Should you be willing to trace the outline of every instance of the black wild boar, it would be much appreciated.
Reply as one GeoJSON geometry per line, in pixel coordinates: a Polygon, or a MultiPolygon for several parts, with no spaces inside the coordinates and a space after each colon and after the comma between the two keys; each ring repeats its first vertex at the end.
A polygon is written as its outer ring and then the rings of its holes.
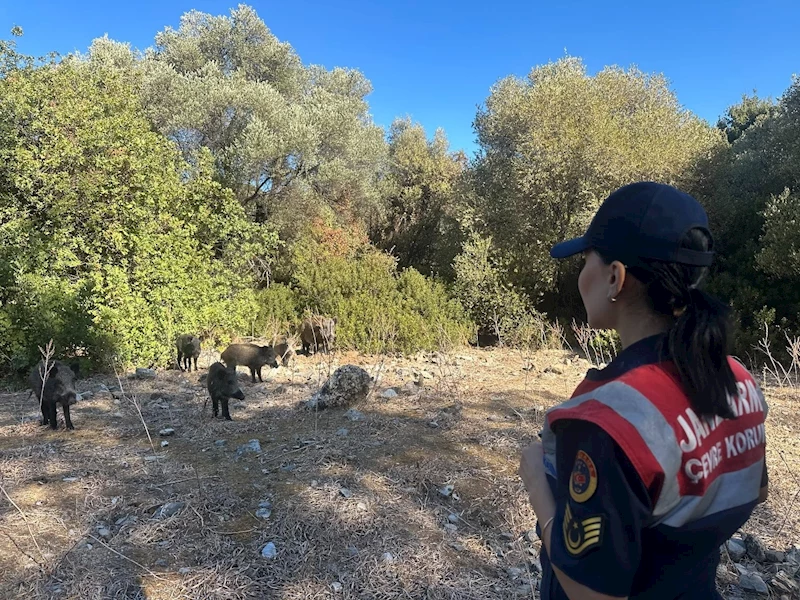
{"type": "Polygon", "coordinates": [[[325,353],[329,352],[335,339],[335,334],[336,318],[316,317],[304,320],[301,326],[300,335],[303,353],[309,355],[309,351],[313,346],[315,354],[321,345],[325,353]]]}
{"type": "Polygon", "coordinates": [[[227,420],[232,420],[229,411],[228,400],[233,397],[242,401],[245,397],[238,383],[235,367],[227,367],[219,362],[215,362],[210,366],[207,378],[207,389],[212,400],[213,412],[214,417],[218,416],[220,402],[222,406],[222,416],[227,420]]]}
{"type": "Polygon", "coordinates": [[[28,380],[37,401],[41,401],[42,419],[40,423],[43,426],[49,424],[51,429],[57,429],[57,422],[56,405],[61,403],[66,429],[75,430],[70,418],[70,411],[69,407],[77,402],[77,395],[75,385],[75,373],[63,362],[56,360],[51,363],[49,374],[45,370],[44,361],[40,361],[38,365],[31,371],[28,380]],[[42,394],[42,373],[46,373],[46,383],[42,394]]]}
{"type": "Polygon", "coordinates": [[[260,346],[253,344],[232,344],[221,354],[221,358],[227,366],[235,370],[238,365],[247,366],[250,370],[252,382],[256,383],[256,372],[258,375],[258,379],[263,382],[261,369],[264,365],[268,365],[273,368],[278,368],[275,351],[272,346],[260,346]]]}
{"type": "Polygon", "coordinates": [[[197,371],[197,360],[201,351],[201,343],[199,338],[191,334],[183,334],[177,337],[176,345],[178,356],[178,363],[179,367],[182,371],[186,370],[191,371],[191,360],[194,359],[194,370],[197,371]],[[184,364],[181,364],[182,359],[184,364]]]}

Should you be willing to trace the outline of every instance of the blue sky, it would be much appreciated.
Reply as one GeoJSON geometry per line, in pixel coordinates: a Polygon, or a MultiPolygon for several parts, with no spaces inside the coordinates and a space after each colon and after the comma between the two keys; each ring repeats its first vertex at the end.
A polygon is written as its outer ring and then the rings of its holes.
{"type": "MultiPolygon", "coordinates": [[[[800,4],[797,0],[704,2],[682,0],[669,2],[514,2],[497,0],[490,2],[348,0],[339,2],[310,0],[290,2],[253,0],[249,2],[277,37],[293,46],[304,63],[357,68],[367,76],[375,90],[368,98],[375,121],[387,127],[395,116],[409,116],[431,135],[436,127],[444,128],[453,149],[462,148],[471,154],[476,148],[472,126],[477,106],[485,101],[494,82],[507,75],[525,76],[534,66],[568,55],[581,57],[591,74],[610,64],[666,74],[682,105],[714,124],[727,107],[755,88],[761,96],[779,97],[791,83],[791,74],[800,74],[800,4]]],[[[38,0],[0,0],[0,36],[7,38],[11,25],[20,25],[26,31],[17,48],[26,53],[85,51],[93,39],[104,34],[142,49],[152,44],[155,34],[168,25],[177,27],[180,16],[192,8],[213,14],[228,14],[236,1],[198,0],[141,0],[137,2],[38,0]]]]}

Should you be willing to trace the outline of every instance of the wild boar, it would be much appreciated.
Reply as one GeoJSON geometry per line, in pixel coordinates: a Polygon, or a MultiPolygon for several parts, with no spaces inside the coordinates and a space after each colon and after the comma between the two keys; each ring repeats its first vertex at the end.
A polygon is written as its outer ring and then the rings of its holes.
{"type": "Polygon", "coordinates": [[[191,371],[191,361],[194,360],[194,370],[197,371],[197,360],[201,351],[201,344],[200,340],[197,336],[190,334],[183,334],[178,336],[176,343],[178,359],[178,364],[181,371],[191,371]],[[183,366],[181,363],[183,360],[183,366]]]}
{"type": "Polygon", "coordinates": [[[238,365],[247,366],[250,370],[252,382],[256,383],[256,372],[258,375],[258,379],[263,382],[261,369],[264,365],[268,365],[273,368],[278,368],[275,352],[273,346],[260,346],[253,344],[232,344],[221,354],[221,358],[227,366],[235,370],[238,365]]]}
{"type": "Polygon", "coordinates": [[[213,412],[214,417],[218,416],[220,402],[221,403],[222,415],[226,420],[232,420],[230,415],[228,402],[230,398],[235,398],[243,401],[245,397],[239,386],[235,368],[227,367],[219,362],[215,362],[210,366],[207,378],[207,389],[212,400],[213,412]]]}
{"type": "Polygon", "coordinates": [[[51,362],[49,373],[45,370],[44,361],[40,361],[30,373],[28,379],[29,384],[37,400],[41,402],[42,419],[40,425],[44,426],[49,424],[51,429],[57,429],[57,422],[56,405],[61,403],[66,429],[75,430],[71,420],[69,407],[77,402],[77,394],[75,386],[75,374],[66,363],[56,360],[51,362]],[[42,390],[43,372],[45,376],[44,393],[42,390]]]}
{"type": "Polygon", "coordinates": [[[321,345],[325,353],[329,352],[335,340],[335,333],[336,319],[316,316],[303,321],[300,331],[300,336],[302,344],[302,350],[304,354],[309,355],[309,351],[313,346],[315,354],[321,345]]]}

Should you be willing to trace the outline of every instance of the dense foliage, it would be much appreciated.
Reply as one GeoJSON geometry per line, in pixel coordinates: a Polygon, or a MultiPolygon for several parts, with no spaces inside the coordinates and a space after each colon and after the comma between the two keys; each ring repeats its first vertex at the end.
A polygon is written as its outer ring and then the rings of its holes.
{"type": "Polygon", "coordinates": [[[370,352],[427,350],[488,336],[503,343],[533,347],[561,340],[546,322],[559,318],[565,331],[582,316],[574,262],[558,263],[547,256],[553,242],[582,232],[599,203],[617,187],[643,178],[675,184],[696,195],[709,208],[719,257],[708,285],[735,308],[738,353],[749,352],[768,323],[776,335],[797,334],[800,324],[800,79],[777,101],[746,95],[713,126],[682,108],[663,76],[609,67],[591,76],[579,59],[569,57],[532,69],[526,78],[506,77],[496,83],[473,122],[480,150],[473,160],[451,150],[443,130],[428,137],[420,125],[398,118],[386,132],[372,122],[367,101],[372,86],[358,70],[304,65],[289,43],[279,41],[252,8],[242,5],[223,17],[188,11],[177,29],[165,28],[145,53],[108,38],[96,39],[85,54],[35,59],[17,53],[13,38],[0,43],[0,372],[26,367],[38,357],[38,347],[53,338],[60,355],[84,355],[98,365],[168,363],[175,334],[190,330],[219,345],[236,336],[286,334],[310,311],[337,317],[340,346],[370,352]]]}

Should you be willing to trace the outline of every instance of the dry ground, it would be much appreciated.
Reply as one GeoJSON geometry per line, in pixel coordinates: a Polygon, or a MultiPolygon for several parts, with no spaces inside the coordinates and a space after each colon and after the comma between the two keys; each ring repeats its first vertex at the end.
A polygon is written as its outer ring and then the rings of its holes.
{"type": "MultiPolygon", "coordinates": [[[[246,401],[232,405],[233,422],[212,419],[200,377],[214,356],[203,355],[200,372],[161,371],[155,380],[122,379],[123,398],[102,392],[78,403],[71,412],[76,431],[40,429],[35,401],[24,393],[0,394],[0,483],[16,507],[0,494],[0,599],[173,599],[452,598],[467,599],[536,597],[538,540],[525,535],[536,524],[516,474],[520,449],[541,430],[543,410],[568,396],[589,365],[568,352],[547,351],[531,356],[509,350],[463,349],[448,355],[421,356],[414,360],[341,354],[331,357],[298,357],[291,367],[273,370],[265,383],[242,382],[246,401]],[[351,422],[342,409],[314,412],[298,408],[339,364],[359,364],[377,378],[376,388],[360,409],[365,419],[351,422]],[[423,387],[389,400],[380,397],[386,388],[410,383],[420,371],[428,372],[423,387]],[[237,447],[258,438],[262,453],[237,455],[237,447]],[[171,501],[184,504],[175,515],[160,518],[158,508],[171,501]],[[273,560],[260,556],[266,543],[273,542],[278,553],[273,560]],[[267,519],[255,515],[264,500],[273,504],[267,519]],[[174,427],[175,436],[159,438],[160,428],[174,427]],[[455,487],[451,498],[437,492],[447,484],[455,487]],[[153,440],[149,442],[137,406],[153,440]]],[[[800,486],[800,400],[790,391],[771,391],[768,425],[770,500],[756,510],[745,531],[757,534],[767,547],[781,550],[800,541],[800,503],[794,503],[800,486]]],[[[79,392],[118,384],[114,377],[81,380],[79,392]]],[[[735,579],[733,564],[726,562],[719,582],[725,591],[735,579]]]]}

